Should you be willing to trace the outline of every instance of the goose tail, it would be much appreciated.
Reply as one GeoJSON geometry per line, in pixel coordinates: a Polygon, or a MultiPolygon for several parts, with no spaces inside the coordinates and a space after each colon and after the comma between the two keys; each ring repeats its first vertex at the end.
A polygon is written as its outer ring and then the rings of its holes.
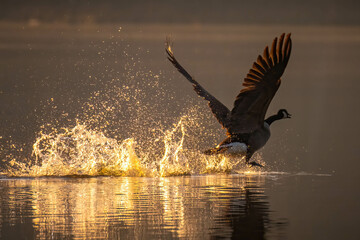
{"type": "Polygon", "coordinates": [[[220,148],[218,147],[214,147],[216,148],[212,148],[207,150],[203,152],[206,155],[214,155],[223,153],[229,148],[225,147],[220,148]]]}

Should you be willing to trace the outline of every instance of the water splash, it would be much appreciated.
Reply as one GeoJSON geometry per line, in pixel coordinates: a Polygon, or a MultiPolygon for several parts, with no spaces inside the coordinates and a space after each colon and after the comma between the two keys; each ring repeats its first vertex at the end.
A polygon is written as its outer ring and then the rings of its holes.
{"type": "MultiPolygon", "coordinates": [[[[15,160],[11,161],[13,168],[8,172],[15,176],[97,176],[101,175],[118,176],[149,176],[158,175],[156,165],[151,166],[146,163],[146,158],[140,159],[135,151],[136,145],[136,141],[131,138],[126,139],[120,142],[106,136],[102,133],[90,129],[85,125],[78,123],[74,128],[64,128],[57,132],[53,132],[49,134],[41,133],[40,136],[33,145],[33,154],[34,160],[26,163],[18,162],[15,160]]],[[[166,165],[169,160],[174,158],[178,160],[178,156],[166,154],[160,162],[160,166],[162,175],[168,172],[169,166],[166,165]]],[[[166,145],[166,149],[173,149],[178,143],[172,144],[170,139],[165,139],[166,145]]],[[[171,168],[178,172],[180,171],[176,170],[176,164],[171,168]]]]}
{"type": "Polygon", "coordinates": [[[153,141],[159,142],[156,149],[162,153],[157,156],[151,156],[155,151],[151,148],[147,149],[139,148],[134,138],[130,138],[120,141],[106,136],[101,132],[93,130],[84,124],[78,123],[73,128],[63,128],[58,131],[54,131],[48,134],[41,132],[33,146],[32,161],[25,162],[11,161],[11,168],[8,169],[7,174],[13,176],[146,176],[150,177],[159,176],[189,175],[190,174],[227,173],[234,172],[243,160],[242,158],[238,159],[234,159],[223,156],[206,156],[201,154],[201,152],[184,148],[185,142],[192,139],[187,134],[187,129],[192,127],[193,120],[187,116],[183,116],[172,128],[163,132],[159,129],[162,135],[153,141]]]}
{"type": "MultiPolygon", "coordinates": [[[[124,51],[124,69],[117,71],[110,71],[102,76],[96,79],[102,84],[103,88],[96,90],[82,106],[82,112],[77,113],[76,120],[68,119],[69,113],[61,112],[56,116],[56,100],[51,98],[50,104],[54,107],[45,111],[51,113],[53,119],[45,119],[45,123],[32,147],[32,155],[23,160],[16,156],[9,162],[6,174],[13,176],[142,176],[169,176],[194,174],[225,173],[232,172],[239,168],[243,159],[232,159],[221,156],[206,156],[200,153],[206,147],[211,147],[219,141],[218,136],[223,135],[222,131],[214,120],[215,127],[208,120],[213,118],[207,108],[202,108],[207,104],[193,94],[193,98],[185,98],[183,107],[173,99],[178,99],[172,90],[173,86],[161,71],[156,73],[141,66],[141,58],[131,56],[124,51]]],[[[112,55],[116,52],[114,48],[108,54],[112,55]]]]}

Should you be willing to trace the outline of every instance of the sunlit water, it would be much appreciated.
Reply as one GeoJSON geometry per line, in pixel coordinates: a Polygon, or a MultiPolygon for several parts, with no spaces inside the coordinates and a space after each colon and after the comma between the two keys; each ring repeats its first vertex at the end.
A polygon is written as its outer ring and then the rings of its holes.
{"type": "Polygon", "coordinates": [[[322,34],[314,34],[319,28],[280,26],[271,28],[256,26],[128,26],[123,29],[118,26],[51,26],[35,27],[1,24],[4,34],[0,37],[2,90],[0,88],[1,124],[0,149],[2,175],[0,181],[0,239],[253,239],[356,239],[359,204],[358,190],[354,190],[359,178],[356,162],[359,151],[356,132],[350,127],[337,128],[333,126],[354,126],[359,114],[344,107],[355,103],[358,73],[346,60],[338,67],[339,59],[359,59],[356,55],[360,36],[358,28],[324,28],[322,34]],[[203,156],[202,151],[219,143],[225,135],[201,98],[197,98],[190,85],[166,61],[163,44],[167,32],[177,31],[180,47],[174,46],[174,51],[189,69],[201,76],[201,83],[229,106],[240,89],[241,79],[265,44],[269,44],[274,36],[287,30],[293,32],[294,49],[284,81],[268,112],[285,106],[295,117],[272,127],[273,135],[265,149],[255,154],[253,158],[265,165],[265,169],[247,168],[243,158],[215,157],[203,156]],[[333,81],[342,78],[341,87],[333,81]],[[194,56],[201,57],[207,61],[197,61],[194,56]],[[220,65],[222,58],[227,59],[227,64],[220,65]]]}
{"type": "MultiPolygon", "coordinates": [[[[279,173],[246,173],[238,175],[214,175],[158,178],[136,177],[58,178],[26,178],[4,179],[0,180],[1,204],[1,212],[0,223],[2,239],[62,239],[66,238],[79,239],[208,239],[220,238],[229,239],[284,239],[289,222],[286,215],[274,214],[270,203],[271,199],[266,195],[266,187],[275,183],[281,184],[287,178],[295,178],[300,177],[293,174],[279,173]]],[[[321,178],[330,176],[317,176],[310,174],[312,178],[321,178]]]]}

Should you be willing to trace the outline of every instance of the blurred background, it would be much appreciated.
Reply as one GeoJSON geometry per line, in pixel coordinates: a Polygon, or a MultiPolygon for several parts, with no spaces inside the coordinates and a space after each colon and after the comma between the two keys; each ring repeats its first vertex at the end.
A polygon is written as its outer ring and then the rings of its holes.
{"type": "Polygon", "coordinates": [[[305,0],[300,3],[291,2],[282,0],[274,0],[270,2],[263,0],[252,1],[248,0],[241,1],[231,0],[227,1],[213,0],[178,1],[172,0],[167,1],[161,0],[147,1],[141,0],[125,1],[127,0],[117,1],[76,0],[54,1],[39,0],[33,1],[18,0],[12,1],[3,0],[1,3],[0,19],[4,21],[23,22],[32,21],[30,20],[48,23],[68,23],[72,24],[87,23],[164,23],[171,24],[175,23],[206,24],[307,24],[325,25],[327,24],[344,25],[358,25],[360,20],[358,13],[360,2],[353,0],[346,0],[342,1],[334,0],[321,0],[315,1],[305,0]]]}

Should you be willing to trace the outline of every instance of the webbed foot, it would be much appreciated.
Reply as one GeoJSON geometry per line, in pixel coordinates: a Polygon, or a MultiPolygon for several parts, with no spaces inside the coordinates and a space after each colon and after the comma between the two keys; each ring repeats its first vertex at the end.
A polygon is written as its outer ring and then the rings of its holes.
{"type": "Polygon", "coordinates": [[[249,167],[256,167],[254,166],[260,167],[264,167],[264,166],[254,161],[252,162],[248,162],[247,164],[251,166],[249,167]]]}

